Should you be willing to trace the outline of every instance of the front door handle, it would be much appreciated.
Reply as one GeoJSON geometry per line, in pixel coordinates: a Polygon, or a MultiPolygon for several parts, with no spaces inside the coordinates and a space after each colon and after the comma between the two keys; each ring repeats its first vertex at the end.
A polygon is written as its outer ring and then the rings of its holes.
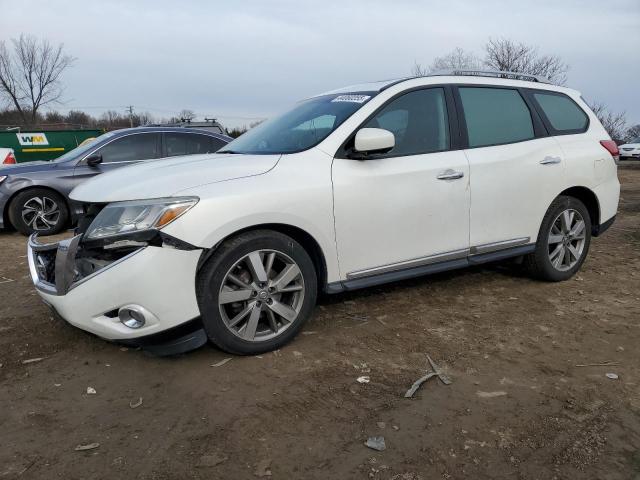
{"type": "Polygon", "coordinates": [[[447,170],[441,173],[437,176],[437,179],[442,180],[452,180],[459,179],[464,177],[464,173],[459,171],[456,171],[451,169],[447,169],[447,170]]]}
{"type": "Polygon", "coordinates": [[[543,165],[548,165],[557,164],[561,163],[561,158],[556,156],[547,156],[543,159],[539,163],[543,165]]]}

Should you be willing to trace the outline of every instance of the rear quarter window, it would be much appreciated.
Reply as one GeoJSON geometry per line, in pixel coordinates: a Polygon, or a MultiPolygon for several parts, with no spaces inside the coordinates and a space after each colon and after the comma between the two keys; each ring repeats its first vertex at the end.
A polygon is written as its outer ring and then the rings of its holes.
{"type": "Polygon", "coordinates": [[[556,133],[576,133],[585,131],[588,125],[588,117],[584,111],[571,99],[567,96],[563,94],[540,92],[534,92],[533,96],[542,111],[548,123],[556,133]]]}

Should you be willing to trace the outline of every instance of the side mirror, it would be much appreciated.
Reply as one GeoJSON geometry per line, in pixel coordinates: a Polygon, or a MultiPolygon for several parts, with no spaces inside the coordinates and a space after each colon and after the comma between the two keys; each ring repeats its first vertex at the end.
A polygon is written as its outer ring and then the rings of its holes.
{"type": "Polygon", "coordinates": [[[395,137],[393,133],[387,130],[379,128],[361,128],[356,134],[354,144],[354,153],[351,158],[362,159],[369,158],[369,155],[377,153],[386,153],[392,149],[395,145],[395,137]]]}
{"type": "Polygon", "coordinates": [[[93,154],[87,158],[86,161],[87,165],[91,167],[95,167],[102,163],[102,156],[99,154],[93,154]]]}

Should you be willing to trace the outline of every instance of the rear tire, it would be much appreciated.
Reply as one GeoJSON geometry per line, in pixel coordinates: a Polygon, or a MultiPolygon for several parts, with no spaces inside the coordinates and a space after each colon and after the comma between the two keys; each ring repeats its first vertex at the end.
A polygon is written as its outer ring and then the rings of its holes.
{"type": "Polygon", "coordinates": [[[26,236],[36,232],[42,235],[51,235],[59,233],[68,225],[69,217],[69,211],[64,198],[56,192],[45,188],[30,188],[17,194],[11,202],[8,209],[10,222],[16,230],[26,236]]]}
{"type": "Polygon", "coordinates": [[[573,276],[581,267],[588,253],[591,237],[591,220],[588,211],[582,202],[574,197],[559,196],[551,205],[544,216],[534,252],[525,256],[523,264],[528,273],[535,278],[554,282],[567,280],[573,276]]]}
{"type": "Polygon", "coordinates": [[[309,255],[299,243],[284,234],[268,230],[259,230],[242,234],[223,243],[205,263],[198,274],[195,286],[203,324],[209,339],[221,349],[233,354],[252,355],[278,349],[295,337],[312,313],[317,298],[317,279],[314,265],[309,255]]]}

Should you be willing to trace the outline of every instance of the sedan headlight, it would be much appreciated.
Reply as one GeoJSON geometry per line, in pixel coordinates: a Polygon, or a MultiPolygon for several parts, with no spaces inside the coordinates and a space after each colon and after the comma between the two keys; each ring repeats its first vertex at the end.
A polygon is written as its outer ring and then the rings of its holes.
{"type": "Polygon", "coordinates": [[[0,176],[0,183],[2,183],[7,177],[8,176],[0,176]]]}
{"type": "Polygon", "coordinates": [[[198,202],[198,197],[181,197],[179,198],[167,198],[120,202],[111,203],[102,209],[88,228],[85,238],[90,239],[99,239],[119,235],[144,231],[161,229],[182,215],[198,202]]]}

